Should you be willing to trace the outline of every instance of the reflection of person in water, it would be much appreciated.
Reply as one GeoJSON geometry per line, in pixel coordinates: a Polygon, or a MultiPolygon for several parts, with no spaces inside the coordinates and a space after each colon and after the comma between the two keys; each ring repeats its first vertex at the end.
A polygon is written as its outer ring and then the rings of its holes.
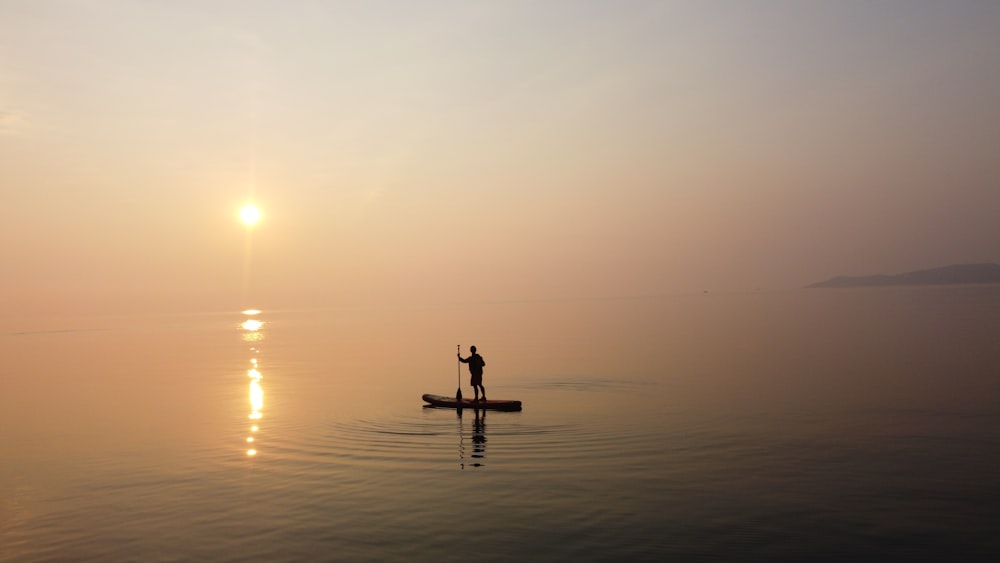
{"type": "MultiPolygon", "coordinates": [[[[475,418],[472,435],[473,449],[472,457],[480,459],[485,457],[486,436],[485,427],[486,410],[475,409],[475,418]]],[[[474,466],[480,466],[480,463],[475,463],[474,466]]]]}
{"type": "Polygon", "coordinates": [[[478,402],[479,398],[480,390],[482,391],[482,399],[486,401],[485,389],[482,384],[483,369],[486,364],[482,356],[477,353],[476,346],[471,346],[471,355],[467,358],[462,358],[459,353],[458,358],[460,362],[469,364],[469,369],[471,376],[470,383],[473,388],[475,397],[474,400],[478,402]]]}

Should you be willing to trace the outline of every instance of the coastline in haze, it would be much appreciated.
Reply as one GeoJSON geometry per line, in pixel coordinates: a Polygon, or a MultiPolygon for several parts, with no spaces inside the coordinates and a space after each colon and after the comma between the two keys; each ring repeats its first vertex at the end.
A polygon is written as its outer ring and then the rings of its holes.
{"type": "Polygon", "coordinates": [[[1000,264],[962,264],[890,275],[854,276],[837,276],[825,281],[809,285],[807,288],[838,288],[883,286],[932,285],[971,284],[1000,284],[1000,264]]]}

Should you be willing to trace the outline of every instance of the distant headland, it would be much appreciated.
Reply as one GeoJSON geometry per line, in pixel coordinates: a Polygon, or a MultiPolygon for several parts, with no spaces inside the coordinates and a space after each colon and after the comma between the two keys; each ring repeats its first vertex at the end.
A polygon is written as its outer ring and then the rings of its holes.
{"type": "Polygon", "coordinates": [[[886,286],[979,284],[993,284],[1000,283],[1000,264],[988,263],[980,264],[961,264],[891,275],[852,276],[837,276],[822,282],[811,284],[806,288],[844,288],[886,286]]]}

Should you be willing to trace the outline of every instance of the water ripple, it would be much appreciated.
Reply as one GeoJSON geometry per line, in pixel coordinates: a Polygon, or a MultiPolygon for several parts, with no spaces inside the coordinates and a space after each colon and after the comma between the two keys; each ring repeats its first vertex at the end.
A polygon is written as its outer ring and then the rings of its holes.
{"type": "Polygon", "coordinates": [[[411,469],[454,468],[473,458],[477,467],[502,465],[512,468],[557,471],[559,467],[616,465],[639,463],[647,456],[661,451],[660,444],[645,432],[623,432],[621,427],[586,426],[569,424],[541,424],[528,420],[516,413],[482,413],[477,417],[473,411],[466,410],[461,417],[449,410],[427,409],[418,414],[379,420],[363,419],[336,421],[310,429],[298,429],[270,446],[269,454],[284,463],[297,466],[296,474],[309,474],[329,471],[330,466],[370,468],[379,465],[411,469]],[[622,460],[621,451],[634,452],[627,460],[622,460]]]}

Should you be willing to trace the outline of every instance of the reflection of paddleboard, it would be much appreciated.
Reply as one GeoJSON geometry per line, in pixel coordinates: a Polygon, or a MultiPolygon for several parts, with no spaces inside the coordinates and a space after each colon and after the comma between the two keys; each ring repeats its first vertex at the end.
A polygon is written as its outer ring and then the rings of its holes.
{"type": "Polygon", "coordinates": [[[508,411],[518,411],[522,410],[521,401],[511,400],[481,400],[477,402],[469,398],[464,398],[460,400],[453,397],[448,397],[431,394],[424,394],[422,397],[424,401],[435,407],[456,408],[481,409],[508,411]]]}

